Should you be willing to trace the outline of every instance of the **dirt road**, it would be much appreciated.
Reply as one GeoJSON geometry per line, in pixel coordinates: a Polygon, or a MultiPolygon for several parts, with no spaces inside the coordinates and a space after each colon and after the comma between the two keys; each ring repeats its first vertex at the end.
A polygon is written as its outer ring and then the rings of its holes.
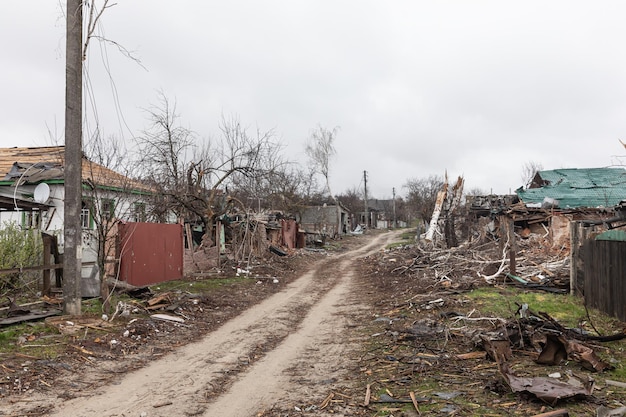
{"type": "Polygon", "coordinates": [[[282,410],[317,411],[315,415],[323,415],[324,411],[317,408],[334,386],[345,381],[346,365],[345,356],[353,342],[345,339],[346,329],[355,324],[350,317],[361,308],[352,290],[352,263],[356,258],[378,250],[394,238],[395,232],[374,236],[364,247],[339,255],[331,255],[281,291],[228,322],[196,343],[189,344],[139,370],[129,373],[116,385],[108,385],[95,392],[85,391],[83,396],[56,405],[54,416],[147,416],[204,416],[237,417],[271,415],[282,410]]]}

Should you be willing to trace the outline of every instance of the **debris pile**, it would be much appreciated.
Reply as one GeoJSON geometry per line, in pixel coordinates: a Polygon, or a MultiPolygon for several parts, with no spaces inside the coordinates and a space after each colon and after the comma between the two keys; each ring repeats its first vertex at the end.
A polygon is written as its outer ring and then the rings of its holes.
{"type": "MultiPolygon", "coordinates": [[[[599,402],[612,410],[621,404],[611,402],[612,391],[606,375],[621,362],[603,342],[617,343],[626,337],[626,331],[619,328],[608,336],[600,336],[581,320],[580,327],[568,328],[546,313],[535,312],[532,305],[510,303],[511,314],[500,317],[481,313],[481,307],[465,294],[485,286],[506,297],[511,291],[561,294],[569,292],[569,261],[561,249],[554,249],[540,234],[518,241],[517,276],[507,272],[508,258],[497,241],[476,241],[448,249],[415,244],[384,251],[361,260],[359,284],[375,306],[368,349],[358,361],[365,397],[364,406],[390,412],[402,409],[402,404],[412,404],[418,414],[424,411],[474,416],[480,407],[482,415],[538,415],[554,407],[576,402],[578,409],[595,413],[599,402]],[[432,388],[416,390],[415,386],[432,388]]],[[[554,417],[568,415],[566,409],[550,411],[554,417]]]]}

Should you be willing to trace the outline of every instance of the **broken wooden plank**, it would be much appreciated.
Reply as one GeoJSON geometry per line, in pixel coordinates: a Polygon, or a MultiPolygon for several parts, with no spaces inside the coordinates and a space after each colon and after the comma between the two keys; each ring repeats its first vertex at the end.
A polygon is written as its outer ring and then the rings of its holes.
{"type": "Polygon", "coordinates": [[[419,416],[421,414],[417,401],[416,397],[413,391],[412,390],[409,394],[412,401],[414,407],[419,416]]]}
{"type": "Polygon", "coordinates": [[[334,397],[334,392],[331,392],[324,400],[321,404],[320,407],[320,409],[322,409],[326,408],[334,397]]]}
{"type": "Polygon", "coordinates": [[[608,379],[606,379],[605,382],[605,384],[613,386],[622,388],[626,388],[626,383],[612,380],[608,379]]]}
{"type": "Polygon", "coordinates": [[[0,320],[0,326],[6,326],[18,323],[29,321],[37,320],[52,316],[60,315],[63,311],[55,309],[46,311],[34,311],[28,314],[5,318],[0,320]]]}
{"type": "Polygon", "coordinates": [[[564,409],[558,409],[560,410],[556,410],[539,414],[537,414],[530,417],[568,417],[569,415],[568,410],[564,409]]]}
{"type": "Polygon", "coordinates": [[[68,345],[71,347],[81,352],[82,353],[93,356],[96,354],[94,352],[86,349],[81,346],[75,345],[68,345]]]}
{"type": "MultiPolygon", "coordinates": [[[[35,305],[40,305],[44,303],[44,301],[38,301],[34,302],[26,303],[18,305],[18,307],[27,307],[35,305]]],[[[8,307],[0,307],[0,311],[5,311],[10,309],[10,306],[6,306],[8,307]]]]}
{"type": "Polygon", "coordinates": [[[185,320],[179,317],[165,314],[154,314],[150,316],[150,317],[155,319],[167,321],[180,323],[184,323],[185,320]]]}
{"type": "Polygon", "coordinates": [[[366,391],[364,403],[363,405],[367,407],[369,405],[371,398],[371,385],[369,384],[367,384],[366,389],[366,391]]]}
{"type": "Polygon", "coordinates": [[[484,351],[472,351],[474,352],[470,352],[463,354],[458,354],[457,353],[456,358],[461,360],[476,359],[482,359],[486,358],[488,352],[484,351]]]}
{"type": "Polygon", "coordinates": [[[152,298],[147,301],[148,306],[152,307],[158,304],[163,304],[163,303],[167,304],[171,303],[171,301],[170,297],[171,293],[167,292],[156,296],[152,298]]]}

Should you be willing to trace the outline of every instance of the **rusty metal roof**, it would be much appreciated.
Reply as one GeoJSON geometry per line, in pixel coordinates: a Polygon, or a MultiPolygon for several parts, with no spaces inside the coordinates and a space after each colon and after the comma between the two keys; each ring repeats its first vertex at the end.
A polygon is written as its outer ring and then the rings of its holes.
{"type": "Polygon", "coordinates": [[[516,190],[518,197],[527,205],[539,205],[551,199],[558,202],[558,208],[592,208],[617,206],[621,201],[626,199],[626,170],[622,168],[575,168],[571,169],[562,169],[543,171],[538,172],[533,182],[536,188],[520,189],[516,190]]]}

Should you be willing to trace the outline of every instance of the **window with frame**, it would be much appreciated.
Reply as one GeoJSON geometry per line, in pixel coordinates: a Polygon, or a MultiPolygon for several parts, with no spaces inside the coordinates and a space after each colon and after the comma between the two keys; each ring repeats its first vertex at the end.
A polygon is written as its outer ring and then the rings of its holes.
{"type": "Polygon", "coordinates": [[[90,206],[91,208],[91,204],[88,202],[83,201],[82,203],[80,219],[82,229],[92,229],[93,227],[93,220],[91,211],[90,206]]]}
{"type": "Polygon", "coordinates": [[[145,222],[146,220],[146,207],[145,203],[135,203],[133,207],[133,221],[136,222],[145,222]]]}
{"type": "Polygon", "coordinates": [[[38,210],[33,210],[31,211],[24,211],[22,215],[22,227],[25,229],[35,229],[41,227],[41,212],[38,210]]]}
{"type": "Polygon", "coordinates": [[[101,204],[101,211],[102,219],[105,220],[111,220],[114,216],[115,204],[115,200],[111,199],[102,199],[101,204]]]}

